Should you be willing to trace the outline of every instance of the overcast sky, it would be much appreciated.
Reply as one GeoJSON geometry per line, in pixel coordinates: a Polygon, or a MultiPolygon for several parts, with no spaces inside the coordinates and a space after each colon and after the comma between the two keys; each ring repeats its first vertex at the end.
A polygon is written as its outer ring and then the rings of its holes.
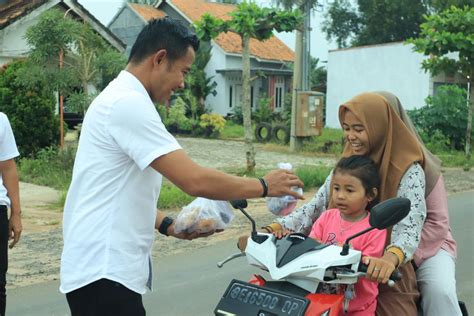
{"type": "MultiPolygon", "coordinates": [[[[323,19],[322,11],[324,8],[313,13],[311,19],[312,19],[311,48],[311,55],[318,58],[322,61],[327,61],[327,53],[328,49],[333,49],[337,46],[328,43],[325,38],[325,34],[320,31],[320,24],[323,19]]],[[[124,0],[78,0],[86,9],[105,25],[108,24],[118,10],[122,7],[124,0]]],[[[294,34],[290,33],[281,33],[276,35],[287,45],[294,50],[294,34]]],[[[271,0],[257,0],[256,2],[264,6],[270,6],[272,2],[271,0]]],[[[323,1],[320,3],[327,3],[327,0],[323,1]]]]}

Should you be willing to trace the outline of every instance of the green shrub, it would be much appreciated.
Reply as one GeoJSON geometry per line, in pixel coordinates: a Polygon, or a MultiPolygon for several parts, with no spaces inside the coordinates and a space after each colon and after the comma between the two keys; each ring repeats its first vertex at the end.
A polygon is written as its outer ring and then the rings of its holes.
{"type": "Polygon", "coordinates": [[[243,115],[242,108],[239,104],[238,106],[235,106],[232,111],[231,119],[234,123],[239,124],[243,124],[243,115]]]}
{"type": "Polygon", "coordinates": [[[273,111],[270,109],[269,104],[270,104],[271,98],[265,97],[260,97],[257,103],[257,107],[255,111],[252,114],[252,121],[257,122],[255,123],[266,122],[271,123],[273,111]]]}
{"type": "Polygon", "coordinates": [[[68,112],[80,113],[84,114],[91,103],[96,96],[97,95],[86,95],[82,92],[74,92],[70,94],[69,94],[65,103],[65,111],[68,112]]]}
{"type": "Polygon", "coordinates": [[[209,114],[205,113],[200,116],[200,120],[199,124],[205,131],[205,136],[209,137],[214,136],[212,137],[217,137],[222,130],[224,129],[226,122],[226,121],[223,116],[219,115],[220,114],[213,113],[209,114]]]}
{"type": "Polygon", "coordinates": [[[467,108],[466,91],[455,85],[443,86],[439,88],[436,95],[427,97],[426,102],[426,106],[415,110],[407,111],[422,138],[425,143],[430,143],[434,132],[438,131],[445,136],[446,142],[445,146],[449,146],[453,149],[462,150],[465,143],[465,136],[467,124],[467,108]]]}
{"type": "Polygon", "coordinates": [[[186,106],[184,100],[180,97],[178,97],[175,103],[169,110],[167,118],[164,121],[165,126],[169,129],[170,132],[191,132],[193,125],[191,120],[185,116],[186,110],[186,106]]]}
{"type": "Polygon", "coordinates": [[[20,152],[23,157],[33,155],[43,148],[56,145],[59,139],[59,117],[53,113],[56,104],[52,90],[48,91],[39,83],[29,88],[24,85],[18,77],[18,72],[25,67],[23,62],[20,61],[9,64],[6,69],[0,72],[0,111],[5,113],[9,117],[18,147],[20,152]]]}
{"type": "Polygon", "coordinates": [[[167,120],[168,114],[168,110],[165,105],[161,104],[156,104],[155,106],[159,114],[162,121],[165,122],[167,120]]]}

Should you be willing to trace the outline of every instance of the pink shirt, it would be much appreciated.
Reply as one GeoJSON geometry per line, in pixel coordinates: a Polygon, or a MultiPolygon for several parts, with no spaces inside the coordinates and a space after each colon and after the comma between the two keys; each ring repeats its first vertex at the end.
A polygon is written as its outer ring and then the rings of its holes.
{"type": "Polygon", "coordinates": [[[414,260],[418,267],[423,261],[435,255],[440,249],[444,249],[455,258],[456,256],[456,243],[452,235],[449,221],[447,199],[447,195],[445,190],[443,178],[441,174],[434,188],[426,198],[427,215],[422,230],[420,242],[418,248],[414,254],[414,260]]]}
{"type": "MultiPolygon", "coordinates": [[[[309,236],[316,239],[322,243],[342,245],[347,238],[369,227],[369,215],[357,222],[349,222],[342,219],[338,209],[331,209],[322,213],[321,215],[313,225],[309,236]]],[[[354,289],[355,293],[355,297],[350,301],[347,315],[375,315],[378,291],[378,283],[370,281],[362,277],[355,285],[354,289]]],[[[381,230],[375,229],[350,241],[352,248],[361,251],[363,256],[367,256],[380,257],[383,253],[386,237],[386,230],[381,230]]]]}

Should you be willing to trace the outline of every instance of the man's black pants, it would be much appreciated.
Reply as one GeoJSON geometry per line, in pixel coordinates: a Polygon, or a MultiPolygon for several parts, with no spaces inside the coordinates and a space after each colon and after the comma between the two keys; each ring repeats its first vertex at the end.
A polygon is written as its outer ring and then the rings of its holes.
{"type": "Polygon", "coordinates": [[[9,225],[7,209],[6,205],[0,205],[0,315],[3,316],[5,315],[6,305],[6,274],[8,266],[8,229],[9,225]]]}
{"type": "Polygon", "coordinates": [[[111,315],[118,316],[144,316],[146,313],[142,301],[142,296],[117,282],[106,279],[101,279],[83,287],[66,294],[66,296],[71,312],[71,316],[104,316],[111,315]]]}

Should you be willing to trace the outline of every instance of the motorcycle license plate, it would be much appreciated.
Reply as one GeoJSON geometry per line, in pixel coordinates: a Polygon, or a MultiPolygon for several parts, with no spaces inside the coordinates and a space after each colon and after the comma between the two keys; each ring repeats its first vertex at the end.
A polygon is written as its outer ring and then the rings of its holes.
{"type": "Polygon", "coordinates": [[[303,316],[309,303],[308,299],[278,291],[261,287],[234,279],[232,280],[218,304],[214,312],[217,315],[274,316],[280,315],[295,316],[303,316]]]}

